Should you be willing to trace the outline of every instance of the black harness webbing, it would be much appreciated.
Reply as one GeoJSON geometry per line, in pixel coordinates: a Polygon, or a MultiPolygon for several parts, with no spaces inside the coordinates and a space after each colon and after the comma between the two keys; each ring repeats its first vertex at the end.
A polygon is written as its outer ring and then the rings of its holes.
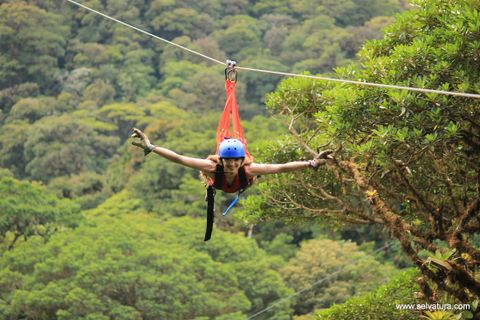
{"type": "MultiPolygon", "coordinates": [[[[207,203],[207,219],[206,230],[205,234],[204,241],[208,241],[211,237],[212,231],[213,231],[214,215],[215,208],[214,207],[214,200],[216,189],[222,189],[223,176],[224,176],[223,166],[217,165],[215,174],[215,178],[213,186],[208,186],[206,199],[207,203]]],[[[249,182],[246,176],[244,167],[241,167],[238,172],[239,176],[240,184],[239,195],[247,189],[249,185],[249,182]]]]}
{"type": "Polygon", "coordinates": [[[211,237],[212,232],[213,228],[214,218],[214,203],[215,191],[214,187],[210,186],[207,189],[207,194],[206,198],[207,204],[207,219],[206,230],[205,234],[204,241],[208,241],[211,237]]]}

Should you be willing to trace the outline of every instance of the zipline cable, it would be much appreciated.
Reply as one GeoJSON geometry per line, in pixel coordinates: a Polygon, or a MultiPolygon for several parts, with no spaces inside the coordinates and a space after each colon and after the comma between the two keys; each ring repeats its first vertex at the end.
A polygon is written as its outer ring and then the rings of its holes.
{"type": "MultiPolygon", "coordinates": [[[[263,313],[282,303],[287,300],[289,300],[294,297],[303,293],[304,292],[309,290],[315,286],[331,278],[342,271],[348,266],[354,264],[352,263],[344,266],[340,268],[334,272],[325,277],[320,279],[313,283],[309,286],[298,291],[286,297],[281,299],[267,307],[263,309],[248,317],[247,320],[253,319],[263,313]]],[[[375,250],[370,254],[362,257],[353,262],[356,263],[382,250],[389,248],[393,248],[396,243],[391,246],[389,245],[389,241],[385,245],[375,250]]]]}
{"type": "MultiPolygon", "coordinates": [[[[374,83],[363,81],[350,80],[324,77],[283,72],[236,66],[236,68],[242,70],[287,76],[307,78],[328,81],[353,84],[358,85],[370,86],[393,89],[406,90],[427,93],[431,93],[454,96],[458,96],[462,97],[480,99],[480,94],[467,93],[450,91],[420,88],[404,86],[374,83]]],[[[128,27],[171,45],[172,45],[209,60],[218,64],[225,65],[225,63],[196,51],[183,46],[158,36],[105,14],[73,0],[65,0],[71,3],[102,16],[113,21],[128,27]]]]}
{"type": "Polygon", "coordinates": [[[108,15],[91,8],[87,6],[72,0],[66,0],[69,2],[90,11],[102,16],[113,21],[121,24],[128,27],[145,34],[154,38],[162,41],[194,54],[222,65],[226,64],[225,63],[193,50],[178,44],[163,38],[146,31],[134,26],[112,17],[108,15]]]}
{"type": "Polygon", "coordinates": [[[327,81],[346,83],[361,85],[378,87],[394,89],[406,90],[427,93],[433,93],[447,95],[467,97],[480,99],[480,94],[465,93],[431,89],[419,88],[404,86],[384,84],[374,83],[363,81],[348,80],[344,79],[332,78],[309,75],[295,74],[293,73],[274,71],[243,67],[236,66],[236,69],[240,69],[248,71],[252,71],[279,75],[317,79],[327,81]]]}

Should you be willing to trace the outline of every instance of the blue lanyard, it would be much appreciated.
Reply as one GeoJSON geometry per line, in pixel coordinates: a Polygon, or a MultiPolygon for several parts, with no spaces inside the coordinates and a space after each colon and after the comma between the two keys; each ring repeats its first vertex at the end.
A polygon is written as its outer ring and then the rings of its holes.
{"type": "Polygon", "coordinates": [[[240,194],[240,192],[239,192],[235,199],[231,202],[227,209],[223,212],[223,216],[226,216],[229,210],[238,202],[240,194]]]}

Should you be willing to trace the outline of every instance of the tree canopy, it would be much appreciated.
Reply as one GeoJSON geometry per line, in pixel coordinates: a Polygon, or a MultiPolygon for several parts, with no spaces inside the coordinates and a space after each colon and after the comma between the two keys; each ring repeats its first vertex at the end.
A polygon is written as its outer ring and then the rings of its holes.
{"type": "MultiPolygon", "coordinates": [[[[0,258],[0,287],[2,287],[0,313],[5,318],[68,319],[108,319],[112,317],[119,319],[201,319],[219,317],[237,319],[242,314],[251,313],[292,292],[284,284],[278,270],[279,262],[266,256],[253,241],[240,236],[219,231],[216,236],[222,240],[205,247],[201,241],[202,227],[194,220],[187,218],[166,221],[140,214],[134,215],[125,215],[120,219],[98,217],[72,232],[53,235],[46,245],[36,236],[0,258]]],[[[283,305],[266,313],[264,318],[288,319],[290,304],[283,305]]]]}
{"type": "MultiPolygon", "coordinates": [[[[422,312],[395,309],[394,303],[466,302],[473,308],[461,318],[478,318],[479,208],[480,109],[477,100],[303,79],[288,79],[240,70],[236,92],[249,149],[259,163],[311,159],[319,149],[333,149],[335,158],[319,169],[262,177],[243,196],[232,215],[217,218],[213,240],[203,243],[205,206],[204,189],[196,171],[143,153],[129,144],[130,128],[140,127],[154,143],[185,155],[203,158],[215,151],[215,128],[225,100],[223,67],[137,32],[94,13],[60,0],[5,0],[0,6],[0,295],[0,319],[242,319],[262,311],[255,319],[352,319],[364,316],[374,319],[417,318],[422,312]],[[375,290],[403,267],[415,267],[375,290]],[[386,242],[395,244],[378,251],[386,242]]],[[[322,75],[361,81],[480,93],[480,25],[478,0],[414,0],[410,6],[404,0],[323,0],[307,1],[277,0],[151,1],[89,0],[82,3],[121,20],[219,60],[236,59],[239,66],[322,75]]],[[[229,204],[229,197],[218,192],[216,200],[217,212],[229,204]]]]}
{"type": "MultiPolygon", "coordinates": [[[[422,272],[421,286],[426,299],[434,300],[437,288],[466,303],[480,294],[480,284],[474,275],[479,262],[479,249],[472,242],[479,227],[476,217],[480,207],[478,158],[480,109],[477,100],[404,91],[329,84],[307,80],[288,79],[282,82],[277,91],[268,97],[268,104],[273,111],[285,114],[292,121],[291,136],[281,148],[273,148],[266,152],[272,159],[283,160],[297,157],[302,154],[298,149],[316,150],[318,146],[327,145],[336,150],[335,159],[324,170],[308,175],[286,175],[268,182],[264,198],[269,203],[288,210],[290,218],[300,213],[307,219],[327,219],[347,223],[384,225],[395,238],[400,240],[403,250],[422,272]]],[[[480,68],[478,56],[479,33],[478,2],[464,0],[453,4],[448,1],[416,1],[418,8],[401,16],[387,29],[385,39],[368,42],[360,54],[362,66],[352,66],[338,69],[338,75],[343,78],[354,78],[379,83],[390,83],[462,91],[479,92],[479,72],[471,72],[480,68]]]]}
{"type": "Polygon", "coordinates": [[[301,247],[296,254],[281,271],[286,283],[297,291],[307,288],[312,284],[325,278],[325,281],[319,283],[302,295],[295,305],[295,311],[299,314],[304,314],[312,312],[317,309],[322,309],[345,301],[347,297],[369,292],[395,274],[393,266],[383,265],[372,256],[358,250],[356,244],[349,242],[343,243],[327,239],[322,240],[312,240],[302,243],[301,247]]]}
{"type": "Polygon", "coordinates": [[[82,216],[80,213],[79,206],[71,201],[57,198],[57,197],[37,184],[17,180],[7,176],[0,176],[0,191],[2,195],[0,199],[0,240],[7,245],[6,249],[12,250],[19,237],[25,240],[33,236],[38,236],[42,238],[46,241],[53,233],[66,227],[74,227],[79,225],[82,221],[82,216]]]}

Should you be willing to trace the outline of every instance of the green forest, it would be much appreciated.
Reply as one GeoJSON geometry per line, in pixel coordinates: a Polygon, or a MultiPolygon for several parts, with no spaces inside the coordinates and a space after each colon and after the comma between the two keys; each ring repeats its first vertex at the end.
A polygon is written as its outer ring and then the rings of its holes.
{"type": "Polygon", "coordinates": [[[257,163],[281,163],[311,159],[319,150],[333,150],[333,157],[318,169],[261,176],[226,217],[221,214],[235,196],[217,191],[215,225],[211,241],[203,242],[206,212],[205,187],[198,172],[132,146],[132,127],[141,128],[154,144],[190,157],[203,158],[215,153],[215,130],[225,103],[224,66],[169,44],[65,0],[0,0],[0,320],[158,320],[237,320],[250,319],[301,320],[480,319],[480,98],[258,73],[239,68],[246,67],[388,85],[395,85],[480,95],[480,1],[468,0],[78,0],[82,5],[217,60],[235,59],[239,67],[236,94],[248,148],[257,163]]]}

